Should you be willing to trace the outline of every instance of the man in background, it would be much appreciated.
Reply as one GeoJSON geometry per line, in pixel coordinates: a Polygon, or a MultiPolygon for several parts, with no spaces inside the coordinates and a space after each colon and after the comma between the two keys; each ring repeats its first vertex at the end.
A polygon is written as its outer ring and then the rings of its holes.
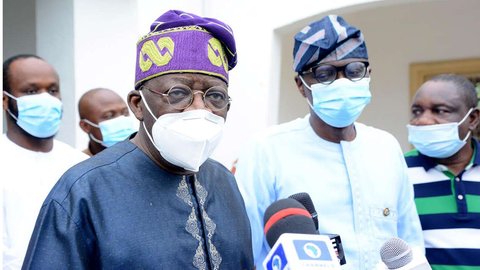
{"type": "Polygon", "coordinates": [[[399,237],[423,250],[423,241],[421,229],[413,198],[413,188],[407,177],[407,170],[401,149],[396,139],[387,132],[355,122],[370,101],[370,71],[367,50],[362,31],[348,24],[341,16],[329,15],[306,27],[294,36],[293,66],[296,74],[295,81],[299,92],[306,100],[306,106],[310,106],[310,115],[273,127],[253,140],[239,157],[235,175],[244,198],[251,225],[254,256],[257,269],[262,269],[261,264],[270,248],[263,234],[263,218],[265,210],[273,202],[299,192],[309,192],[318,214],[318,232],[323,233],[339,234],[342,240],[346,262],[342,269],[374,269],[380,261],[379,250],[386,241],[393,237],[399,237]]]}
{"type": "Polygon", "coordinates": [[[40,208],[49,191],[64,172],[73,165],[89,157],[64,143],[53,138],[59,129],[62,115],[62,107],[59,78],[57,73],[52,66],[36,55],[17,55],[6,60],[3,65],[3,109],[6,114],[7,133],[0,137],[0,155],[2,171],[1,179],[3,196],[3,269],[19,269],[23,261],[31,234],[40,208]]]}
{"type": "Polygon", "coordinates": [[[103,88],[96,88],[90,90],[83,94],[79,101],[78,108],[80,119],[79,125],[84,132],[88,134],[89,138],[88,148],[83,151],[87,155],[92,156],[113,145],[128,138],[133,133],[136,131],[134,123],[129,116],[129,110],[124,100],[115,92],[109,89],[103,88]]]}
{"type": "Polygon", "coordinates": [[[409,141],[416,148],[405,154],[407,164],[409,168],[409,177],[414,186],[416,204],[424,235],[426,251],[426,256],[433,269],[480,269],[480,165],[479,142],[471,135],[479,123],[479,110],[477,106],[477,95],[474,85],[464,77],[452,74],[443,74],[430,79],[420,87],[414,97],[411,107],[411,119],[408,127],[409,141]]]}

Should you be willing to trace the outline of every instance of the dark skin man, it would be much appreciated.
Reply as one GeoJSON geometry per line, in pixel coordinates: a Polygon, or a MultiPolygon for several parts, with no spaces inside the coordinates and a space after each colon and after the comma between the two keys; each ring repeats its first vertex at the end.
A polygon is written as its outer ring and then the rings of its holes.
{"type": "MultiPolygon", "coordinates": [[[[188,86],[195,91],[192,103],[186,108],[183,111],[202,109],[206,110],[226,119],[229,106],[219,111],[214,111],[205,105],[202,94],[208,89],[215,86],[222,87],[227,89],[226,83],[220,79],[210,76],[199,74],[186,74],[172,74],[162,76],[149,80],[143,86],[143,96],[147,99],[148,105],[157,118],[168,113],[177,113],[182,111],[174,108],[168,104],[167,100],[152,91],[159,93],[164,93],[169,90],[172,86],[180,84],[188,86]],[[150,91],[144,89],[150,89],[150,91]]],[[[183,169],[168,162],[163,158],[149,139],[143,128],[140,128],[138,134],[131,141],[145,152],[157,165],[169,171],[179,174],[183,174],[187,172],[183,169]]],[[[155,121],[155,119],[149,113],[145,106],[145,102],[142,98],[138,90],[132,90],[128,96],[128,102],[129,106],[136,118],[140,121],[144,121],[149,133],[155,121]]]]}
{"type": "MultiPolygon", "coordinates": [[[[32,57],[27,58],[21,58],[16,60],[10,64],[9,73],[9,85],[4,86],[10,94],[16,97],[39,94],[43,93],[47,93],[59,99],[61,98],[60,92],[59,79],[58,75],[51,65],[43,60],[32,57]]],[[[15,120],[7,113],[6,121],[7,125],[7,137],[19,146],[33,151],[48,152],[53,148],[53,136],[46,138],[40,138],[33,136],[25,131],[17,125],[15,120]]],[[[14,115],[18,115],[16,101],[4,94],[3,95],[3,107],[5,112],[9,108],[14,115]]]]}
{"type": "MultiPolygon", "coordinates": [[[[421,86],[414,97],[411,108],[411,117],[410,124],[418,126],[423,125],[428,125],[441,124],[453,122],[460,122],[465,116],[472,106],[472,102],[468,102],[467,93],[453,83],[448,81],[428,81],[421,86]]],[[[473,148],[471,142],[471,134],[478,124],[480,114],[478,108],[474,108],[470,113],[465,121],[458,126],[460,139],[464,138],[468,135],[467,143],[457,152],[449,157],[438,159],[438,163],[445,165],[453,172],[457,174],[463,170],[470,161],[473,154],[473,148]]]]}
{"type": "MultiPolygon", "coordinates": [[[[355,139],[356,135],[354,124],[349,125],[345,127],[339,128],[331,126],[326,123],[310,108],[310,123],[316,134],[326,140],[333,142],[338,143],[343,140],[346,141],[351,141],[355,139]]],[[[295,78],[295,82],[299,91],[302,96],[306,98],[312,103],[312,91],[305,87],[298,75],[295,78]]],[[[358,61],[363,61],[368,62],[368,59],[358,58],[343,59],[345,60],[334,61],[327,63],[336,67],[342,67],[350,63],[358,61]]],[[[314,78],[313,73],[307,73],[303,75],[304,82],[310,85],[314,84],[319,82],[314,78]]],[[[339,71],[335,79],[346,78],[343,71],[339,71]]],[[[369,66],[365,75],[366,78],[370,77],[371,70],[369,66]]]]}
{"type": "MultiPolygon", "coordinates": [[[[120,116],[129,116],[129,111],[126,103],[117,93],[109,89],[103,88],[96,88],[86,92],[79,100],[78,108],[80,117],[79,127],[86,133],[102,142],[103,138],[100,128],[88,123],[83,119],[86,119],[92,123],[97,125],[101,122],[119,117],[120,116]]],[[[85,153],[91,156],[100,152],[107,147],[94,140],[90,137],[88,148],[83,151],[85,153]]]]}

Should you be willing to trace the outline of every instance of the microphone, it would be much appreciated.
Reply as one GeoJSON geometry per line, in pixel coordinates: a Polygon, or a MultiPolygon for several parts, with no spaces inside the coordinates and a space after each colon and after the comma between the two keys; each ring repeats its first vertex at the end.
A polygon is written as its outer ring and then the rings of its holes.
{"type": "Polygon", "coordinates": [[[312,217],[305,207],[293,198],[285,198],[277,201],[273,203],[266,209],[264,217],[264,230],[268,244],[272,247],[270,251],[263,262],[264,269],[270,270],[277,269],[303,270],[312,269],[322,269],[341,270],[340,265],[332,245],[332,242],[328,236],[318,234],[312,217]]]}
{"type": "Polygon", "coordinates": [[[380,255],[381,259],[387,267],[388,269],[403,270],[432,270],[426,259],[425,256],[416,250],[412,250],[408,244],[403,240],[399,238],[394,237],[389,240],[383,244],[380,250],[380,255]]]}
{"type": "Polygon", "coordinates": [[[272,247],[280,236],[282,234],[286,232],[290,233],[309,234],[317,234],[317,232],[311,216],[302,204],[295,200],[290,198],[285,199],[281,199],[271,204],[266,210],[264,216],[264,232],[269,246],[272,247]]]}
{"type": "MultiPolygon", "coordinates": [[[[312,200],[308,193],[304,192],[299,192],[288,197],[293,198],[302,204],[308,211],[311,215],[317,231],[318,233],[318,215],[315,208],[312,200]]],[[[344,253],[343,247],[340,236],[337,234],[320,234],[323,235],[327,235],[331,240],[341,266],[342,265],[346,264],[345,254],[344,253]]]]}
{"type": "Polygon", "coordinates": [[[308,193],[304,192],[300,192],[302,193],[297,193],[290,196],[288,197],[294,199],[301,203],[308,211],[311,215],[315,225],[315,229],[318,230],[318,215],[316,211],[312,200],[308,193]]]}

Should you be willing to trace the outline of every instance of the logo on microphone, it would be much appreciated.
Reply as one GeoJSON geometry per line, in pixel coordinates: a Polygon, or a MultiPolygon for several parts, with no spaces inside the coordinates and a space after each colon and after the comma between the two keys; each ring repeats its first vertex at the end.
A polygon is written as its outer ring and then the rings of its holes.
{"type": "Polygon", "coordinates": [[[276,255],[272,258],[272,270],[278,270],[282,269],[282,262],[280,256],[276,255]]]}
{"type": "Polygon", "coordinates": [[[275,250],[271,250],[274,252],[273,256],[269,259],[265,266],[267,270],[281,270],[285,268],[287,264],[287,261],[285,251],[283,245],[282,246],[281,244],[277,246],[275,250]]]}
{"type": "Polygon", "coordinates": [[[331,257],[327,246],[325,242],[323,241],[301,240],[292,240],[295,247],[297,255],[300,260],[315,260],[328,261],[332,261],[332,257],[331,257]]]}
{"type": "Polygon", "coordinates": [[[321,256],[322,252],[319,247],[312,243],[306,243],[303,247],[303,249],[306,255],[314,259],[318,259],[321,256]]]}

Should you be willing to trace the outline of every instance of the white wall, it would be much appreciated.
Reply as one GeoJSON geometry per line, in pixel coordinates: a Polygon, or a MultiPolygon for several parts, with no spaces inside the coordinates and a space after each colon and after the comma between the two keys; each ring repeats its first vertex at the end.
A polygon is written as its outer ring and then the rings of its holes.
{"type": "MultiPolygon", "coordinates": [[[[20,51],[27,53],[34,53],[36,49],[35,30],[35,0],[4,0],[0,8],[2,9],[3,18],[0,22],[2,25],[2,49],[1,49],[4,61],[20,51]],[[14,12],[3,12],[4,9],[8,11],[21,9],[23,12],[18,14],[14,12]],[[5,20],[5,25],[2,24],[5,20]]],[[[5,120],[5,115],[4,113],[0,119],[3,132],[7,127],[5,120]]],[[[3,79],[2,81],[2,90],[3,88],[3,79]]]]}
{"type": "Polygon", "coordinates": [[[35,8],[35,0],[4,0],[2,7],[5,12],[2,12],[3,16],[2,25],[4,21],[5,23],[3,26],[3,58],[5,59],[17,54],[21,51],[28,53],[35,53],[36,49],[35,31],[36,33],[35,24],[36,15],[35,8]],[[20,9],[23,12],[13,12],[20,9]]]}
{"type": "Polygon", "coordinates": [[[85,149],[88,143],[88,137],[78,126],[79,117],[77,107],[78,101],[82,94],[93,88],[104,87],[116,91],[125,101],[129,91],[133,89],[134,82],[135,60],[136,49],[135,45],[138,38],[137,27],[137,0],[124,0],[120,1],[112,0],[83,0],[74,2],[75,19],[74,24],[75,40],[75,70],[75,110],[76,114],[74,120],[76,135],[76,148],[85,149]]]}
{"type": "MultiPolygon", "coordinates": [[[[1,6],[2,10],[3,18],[0,22],[3,26],[2,44],[3,60],[5,60],[21,52],[31,54],[36,52],[35,26],[36,24],[35,20],[36,16],[35,7],[35,0],[4,0],[1,6]],[[20,10],[23,12],[11,12],[16,10],[20,10]],[[4,9],[7,12],[3,12],[4,9]]],[[[5,114],[3,113],[0,119],[3,133],[6,131],[5,114]]],[[[3,79],[2,81],[2,87],[3,85],[3,79]]]]}
{"type": "Polygon", "coordinates": [[[63,105],[63,110],[62,121],[59,132],[56,138],[72,145],[75,143],[75,133],[70,132],[77,126],[74,124],[76,112],[75,107],[76,102],[75,97],[75,77],[73,71],[75,69],[74,56],[74,28],[73,30],[74,19],[73,0],[43,0],[36,3],[36,54],[43,58],[57,70],[60,80],[60,87],[63,105]]]}
{"type": "MultiPolygon", "coordinates": [[[[3,20],[5,23],[3,30],[3,53],[4,59],[19,54],[37,54],[55,67],[59,75],[62,95],[62,100],[64,104],[62,123],[57,138],[73,145],[75,142],[74,124],[75,110],[72,105],[75,103],[74,95],[74,86],[73,82],[74,78],[72,71],[74,69],[73,56],[73,0],[44,0],[40,1],[30,0],[5,0],[4,5],[3,20]]],[[[2,130],[7,131],[4,125],[2,130]]]]}

